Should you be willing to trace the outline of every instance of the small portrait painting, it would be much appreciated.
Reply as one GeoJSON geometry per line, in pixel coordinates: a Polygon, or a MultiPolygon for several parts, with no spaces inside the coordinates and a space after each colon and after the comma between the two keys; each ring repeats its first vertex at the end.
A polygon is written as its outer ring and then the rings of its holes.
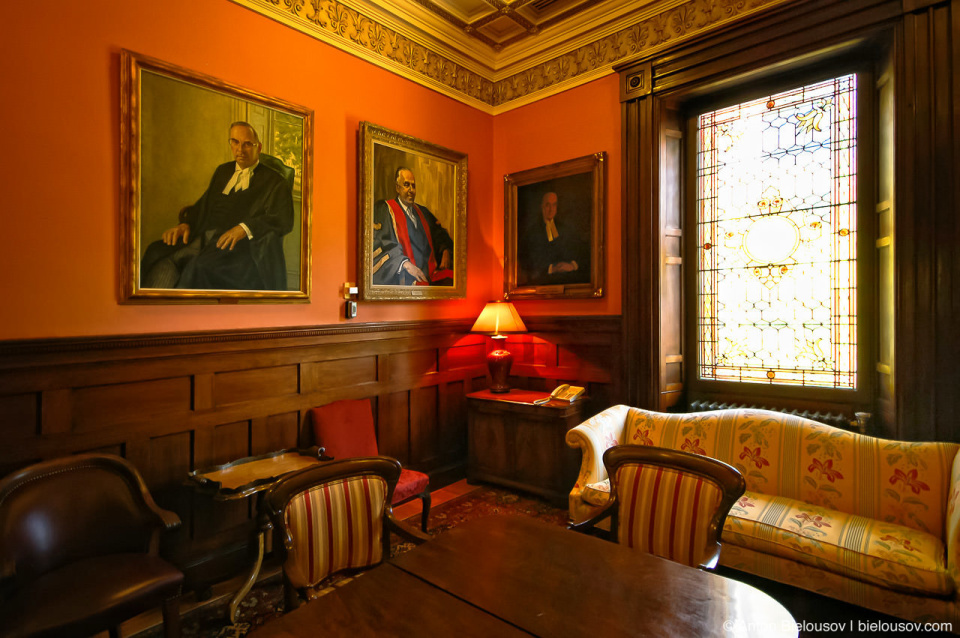
{"type": "Polygon", "coordinates": [[[466,221],[466,155],[363,122],[361,126],[362,206],[360,217],[361,299],[420,299],[459,298],[465,297],[466,221]]]}
{"type": "Polygon", "coordinates": [[[602,292],[602,273],[603,153],[509,175],[505,179],[505,217],[506,291],[509,298],[601,296],[602,292]]]}
{"type": "Polygon", "coordinates": [[[547,286],[561,284],[586,284],[590,282],[591,265],[589,240],[591,234],[592,176],[589,172],[523,186],[517,188],[517,222],[518,226],[517,265],[517,286],[547,286]]]}

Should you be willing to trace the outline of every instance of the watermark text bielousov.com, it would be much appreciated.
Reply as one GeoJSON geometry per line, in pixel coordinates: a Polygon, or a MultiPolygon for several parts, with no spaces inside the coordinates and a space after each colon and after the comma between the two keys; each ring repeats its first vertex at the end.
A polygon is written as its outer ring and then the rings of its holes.
{"type": "Polygon", "coordinates": [[[808,621],[775,623],[749,622],[742,620],[728,620],[723,623],[723,628],[726,633],[756,635],[764,635],[765,631],[772,632],[788,632],[795,629],[799,632],[810,633],[822,632],[832,635],[847,633],[881,633],[885,635],[896,633],[911,634],[952,631],[952,623],[946,622],[875,621],[852,619],[848,621],[818,622],[808,621]]]}

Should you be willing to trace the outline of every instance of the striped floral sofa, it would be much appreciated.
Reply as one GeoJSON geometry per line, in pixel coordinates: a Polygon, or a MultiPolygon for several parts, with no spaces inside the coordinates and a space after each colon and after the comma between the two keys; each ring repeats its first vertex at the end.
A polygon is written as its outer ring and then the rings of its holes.
{"type": "Polygon", "coordinates": [[[743,409],[681,414],[664,414],[618,405],[604,411],[566,433],[567,445],[582,450],[581,472],[568,500],[573,523],[584,521],[609,499],[609,484],[602,460],[603,451],[618,444],[638,444],[678,449],[717,458],[740,469],[748,488],[725,520],[720,564],[913,621],[922,622],[952,622],[954,631],[960,631],[960,507],[960,445],[949,443],[909,443],[864,436],[799,417],[776,412],[743,409]]]}

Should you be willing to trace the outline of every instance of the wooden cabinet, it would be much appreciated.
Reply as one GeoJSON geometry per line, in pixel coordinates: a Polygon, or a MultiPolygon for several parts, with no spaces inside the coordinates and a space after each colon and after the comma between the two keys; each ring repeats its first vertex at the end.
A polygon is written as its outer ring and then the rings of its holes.
{"type": "Polygon", "coordinates": [[[560,507],[567,507],[569,493],[576,480],[579,469],[579,452],[566,446],[564,439],[566,432],[581,422],[582,399],[572,403],[553,401],[543,405],[534,405],[533,401],[547,397],[549,393],[515,390],[501,395],[484,390],[467,395],[469,409],[468,478],[471,482],[484,481],[533,493],[560,507]]]}

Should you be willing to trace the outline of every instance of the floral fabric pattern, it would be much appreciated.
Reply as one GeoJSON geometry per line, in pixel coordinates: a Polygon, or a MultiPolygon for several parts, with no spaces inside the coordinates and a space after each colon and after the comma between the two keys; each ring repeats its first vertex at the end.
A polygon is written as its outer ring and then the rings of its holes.
{"type": "Polygon", "coordinates": [[[731,511],[724,526],[722,541],[819,567],[824,570],[903,591],[942,596],[952,594],[955,588],[953,579],[947,574],[942,540],[933,536],[916,530],[782,498],[748,492],[731,511]],[[740,507],[741,502],[753,507],[740,507]]]}
{"type": "Polygon", "coordinates": [[[860,435],[796,416],[766,411],[738,409],[686,414],[665,414],[616,405],[567,433],[568,444],[583,449],[581,476],[570,495],[570,515],[575,523],[587,519],[609,500],[599,485],[587,490],[580,487],[608,479],[602,461],[605,435],[626,444],[637,443],[687,451],[719,459],[737,468],[746,480],[748,492],[733,506],[726,520],[721,563],[909,619],[948,620],[960,628],[960,468],[960,444],[936,442],[901,442],[860,435]]]}
{"type": "Polygon", "coordinates": [[[610,479],[599,482],[589,484],[584,487],[582,495],[583,500],[588,503],[597,507],[605,506],[610,501],[610,479]]]}

